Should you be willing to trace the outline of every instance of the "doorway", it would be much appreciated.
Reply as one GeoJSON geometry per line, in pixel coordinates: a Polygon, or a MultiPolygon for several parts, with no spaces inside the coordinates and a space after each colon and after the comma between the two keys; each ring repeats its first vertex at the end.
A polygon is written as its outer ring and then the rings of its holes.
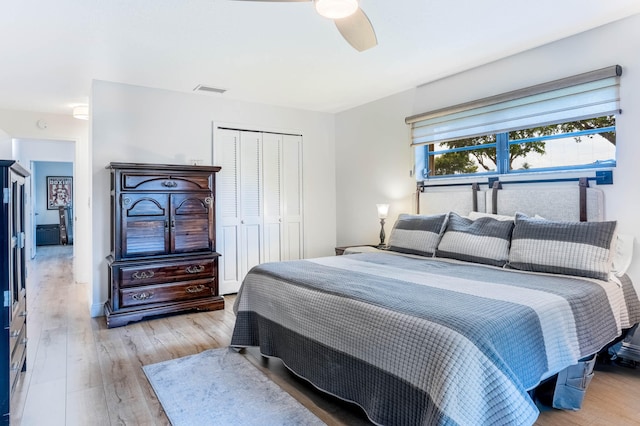
{"type": "Polygon", "coordinates": [[[31,211],[32,215],[31,242],[31,259],[35,258],[38,246],[61,245],[73,245],[73,202],[73,162],[51,161],[31,161],[31,190],[31,211]]]}
{"type": "MultiPolygon", "coordinates": [[[[38,239],[38,225],[57,225],[56,231],[60,233],[60,212],[57,203],[48,203],[47,196],[53,196],[55,191],[66,189],[70,202],[64,204],[70,209],[73,209],[75,194],[73,186],[75,152],[75,141],[56,140],[22,139],[12,139],[14,157],[30,170],[31,176],[26,185],[26,189],[28,196],[28,214],[26,218],[26,225],[30,235],[27,239],[27,251],[32,259],[37,255],[38,239]]],[[[67,228],[73,229],[74,216],[72,210],[68,213],[65,208],[65,219],[71,224],[67,228]]],[[[61,240],[55,240],[52,232],[49,232],[49,239],[43,242],[58,242],[61,240]]],[[[42,237],[44,228],[41,228],[40,237],[42,237]]]]}

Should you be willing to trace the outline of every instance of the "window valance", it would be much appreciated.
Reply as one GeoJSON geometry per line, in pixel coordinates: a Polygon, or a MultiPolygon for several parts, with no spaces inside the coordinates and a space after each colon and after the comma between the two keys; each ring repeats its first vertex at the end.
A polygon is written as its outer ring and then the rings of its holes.
{"type": "Polygon", "coordinates": [[[487,98],[408,117],[404,121],[412,126],[412,146],[421,145],[540,126],[619,113],[619,78],[622,73],[622,66],[617,65],[487,98]]]}

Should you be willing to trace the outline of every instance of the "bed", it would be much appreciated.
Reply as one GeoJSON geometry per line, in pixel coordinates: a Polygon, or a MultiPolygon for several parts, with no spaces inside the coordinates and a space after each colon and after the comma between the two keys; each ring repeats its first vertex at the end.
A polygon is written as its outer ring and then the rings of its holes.
{"type": "Polygon", "coordinates": [[[616,233],[615,222],[553,222],[519,214],[512,220],[487,215],[471,218],[449,212],[429,215],[401,215],[392,230],[388,250],[331,257],[257,265],[246,277],[235,302],[236,321],[231,347],[259,346],[262,355],[280,358],[288,368],[323,391],[360,405],[373,423],[387,425],[533,425],[539,413],[531,393],[543,381],[590,358],[640,320],[640,303],[628,275],[611,273],[611,252],[616,233]],[[555,253],[569,250],[573,254],[559,264],[555,253]]]}

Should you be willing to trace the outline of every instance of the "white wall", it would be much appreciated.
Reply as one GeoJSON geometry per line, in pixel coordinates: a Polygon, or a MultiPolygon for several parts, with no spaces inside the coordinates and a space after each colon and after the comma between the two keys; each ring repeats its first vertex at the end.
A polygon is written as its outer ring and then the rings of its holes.
{"type": "MultiPolygon", "coordinates": [[[[634,262],[629,273],[640,290],[640,202],[636,183],[640,181],[640,147],[637,124],[640,120],[640,21],[640,14],[632,17],[465,72],[338,114],[336,118],[337,194],[337,241],[341,244],[369,242],[379,229],[375,225],[375,206],[387,193],[384,185],[397,185],[398,191],[407,197],[413,186],[400,177],[405,175],[411,160],[411,152],[405,147],[409,142],[404,117],[493,95],[617,64],[623,67],[621,82],[621,104],[623,112],[617,119],[617,166],[614,172],[614,185],[600,187],[606,192],[606,219],[618,220],[620,232],[634,234],[636,239],[634,262]]],[[[388,195],[391,205],[391,216],[388,222],[390,227],[398,213],[412,211],[407,201],[396,201],[388,195]]]]}
{"type": "Polygon", "coordinates": [[[44,148],[48,142],[73,141],[75,149],[74,166],[74,175],[82,178],[74,180],[75,200],[74,213],[76,217],[74,231],[76,237],[74,241],[74,274],[76,281],[86,283],[90,281],[90,270],[91,236],[89,230],[90,206],[90,180],[89,165],[88,122],[75,119],[70,115],[65,115],[0,109],[0,128],[14,139],[18,139],[15,151],[16,158],[26,170],[30,170],[31,155],[35,156],[34,160],[47,160],[39,155],[56,155],[49,152],[29,150],[20,143],[20,139],[29,140],[47,141],[40,149],[56,149],[52,147],[44,148]],[[37,126],[38,120],[42,120],[41,125],[37,126]]]}
{"type": "Polygon", "coordinates": [[[407,111],[413,106],[413,92],[402,93],[338,114],[336,118],[336,173],[337,195],[337,245],[364,244],[379,244],[380,222],[377,215],[376,203],[386,203],[390,205],[389,215],[385,225],[385,232],[388,236],[398,214],[414,211],[416,180],[409,174],[413,167],[412,151],[409,145],[410,132],[404,121],[407,111]]]}
{"type": "Polygon", "coordinates": [[[0,127],[0,159],[13,159],[12,154],[13,154],[12,149],[12,139],[10,135],[0,127]]]}
{"type": "Polygon", "coordinates": [[[236,123],[261,128],[293,130],[303,135],[303,168],[305,257],[314,257],[332,254],[335,244],[336,218],[334,115],[297,110],[265,105],[225,100],[223,95],[206,95],[174,92],[94,80],[92,91],[92,120],[93,238],[93,296],[92,315],[100,315],[108,294],[107,265],[105,258],[109,252],[109,184],[106,166],[111,162],[129,162],[186,164],[191,159],[201,159],[205,165],[212,163],[212,122],[236,123]]]}

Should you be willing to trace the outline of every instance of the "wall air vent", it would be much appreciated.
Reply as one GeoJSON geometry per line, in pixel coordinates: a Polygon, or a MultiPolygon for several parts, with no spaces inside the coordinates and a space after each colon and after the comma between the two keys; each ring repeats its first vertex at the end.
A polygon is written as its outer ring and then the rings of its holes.
{"type": "Polygon", "coordinates": [[[197,92],[203,92],[216,93],[221,94],[227,91],[227,89],[218,88],[210,86],[199,84],[193,90],[197,92]]]}

